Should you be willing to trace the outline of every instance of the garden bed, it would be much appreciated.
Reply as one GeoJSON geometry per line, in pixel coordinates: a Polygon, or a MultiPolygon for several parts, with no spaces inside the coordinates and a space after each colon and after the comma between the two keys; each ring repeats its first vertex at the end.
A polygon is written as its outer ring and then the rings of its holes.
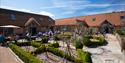
{"type": "Polygon", "coordinates": [[[64,47],[59,47],[58,49],[66,53],[71,54],[71,56],[75,57],[76,59],[77,55],[76,49],[74,49],[70,48],[68,52],[68,48],[64,47]]]}
{"type": "Polygon", "coordinates": [[[82,40],[83,40],[83,44],[88,47],[94,47],[106,45],[107,43],[104,37],[102,36],[92,35],[94,36],[84,36],[82,40]]]}
{"type": "Polygon", "coordinates": [[[18,46],[14,44],[10,44],[9,46],[16,55],[22,60],[23,60],[24,63],[43,63],[43,62],[36,58],[36,57],[25,51],[21,48],[18,46]]]}
{"type": "Polygon", "coordinates": [[[31,52],[36,50],[38,48],[36,48],[32,46],[21,46],[21,48],[28,52],[31,52]]]}
{"type": "Polygon", "coordinates": [[[42,53],[36,56],[38,58],[45,63],[74,63],[65,59],[55,55],[49,52],[45,53],[46,52],[42,53]]]}
{"type": "MultiPolygon", "coordinates": [[[[40,60],[45,63],[64,63],[62,62],[67,63],[81,63],[85,62],[80,60],[82,59],[77,58],[79,57],[77,50],[75,49],[70,48],[68,52],[68,48],[66,47],[58,46],[60,45],[56,42],[51,44],[49,43],[45,43],[43,44],[42,42],[42,44],[38,42],[34,41],[30,42],[26,42],[20,43],[16,43],[14,44],[20,46],[20,48],[29,54],[32,54],[36,58],[40,60]],[[70,55],[69,53],[70,50],[70,55]]],[[[86,56],[85,57],[86,59],[86,56]]]]}

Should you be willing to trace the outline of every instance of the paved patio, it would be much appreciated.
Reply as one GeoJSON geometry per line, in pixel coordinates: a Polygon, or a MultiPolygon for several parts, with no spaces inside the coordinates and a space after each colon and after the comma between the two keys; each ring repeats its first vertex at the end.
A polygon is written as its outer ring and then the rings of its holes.
{"type": "Polygon", "coordinates": [[[23,63],[21,62],[20,61],[13,53],[8,47],[4,47],[0,46],[0,63],[23,63]]]}
{"type": "Polygon", "coordinates": [[[118,40],[115,38],[117,37],[111,34],[107,34],[106,37],[107,42],[108,40],[108,44],[105,46],[98,47],[96,48],[91,48],[83,47],[84,50],[89,51],[92,55],[92,59],[93,63],[124,63],[125,59],[123,56],[123,52],[122,54],[121,50],[118,40]]]}
{"type": "MultiPolygon", "coordinates": [[[[125,63],[125,59],[123,53],[121,52],[121,48],[119,44],[119,41],[115,38],[117,37],[111,34],[107,34],[106,37],[106,39],[108,43],[106,46],[102,46],[94,48],[91,48],[83,47],[84,50],[89,52],[93,55],[91,55],[93,63],[125,63]]],[[[67,47],[66,43],[61,41],[59,41],[59,45],[63,47],[67,47]]],[[[69,46],[73,49],[75,49],[75,47],[71,45],[69,46]]],[[[52,43],[55,41],[50,41],[52,43]]]]}

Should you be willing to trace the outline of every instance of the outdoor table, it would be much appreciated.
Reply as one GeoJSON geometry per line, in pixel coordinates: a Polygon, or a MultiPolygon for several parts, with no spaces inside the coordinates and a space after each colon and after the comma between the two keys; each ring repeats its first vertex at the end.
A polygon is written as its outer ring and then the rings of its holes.
{"type": "Polygon", "coordinates": [[[38,37],[36,36],[31,36],[30,38],[32,39],[30,40],[34,40],[38,37]]]}

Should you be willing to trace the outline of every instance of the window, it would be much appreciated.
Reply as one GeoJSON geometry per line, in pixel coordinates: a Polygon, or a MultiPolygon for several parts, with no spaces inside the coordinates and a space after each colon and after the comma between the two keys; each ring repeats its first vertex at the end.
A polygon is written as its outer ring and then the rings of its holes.
{"type": "Polygon", "coordinates": [[[15,14],[11,14],[11,18],[12,20],[16,20],[16,15],[15,14]]]}
{"type": "Polygon", "coordinates": [[[96,19],[97,18],[93,18],[92,21],[95,21],[96,19]]]}
{"type": "Polygon", "coordinates": [[[81,27],[83,24],[83,22],[77,22],[77,25],[78,23],[81,27]]]}
{"type": "Polygon", "coordinates": [[[51,21],[53,20],[49,19],[47,20],[51,21]]]}
{"type": "Polygon", "coordinates": [[[38,18],[42,21],[43,21],[43,18],[38,18]]]}
{"type": "Polygon", "coordinates": [[[122,20],[125,19],[125,16],[120,16],[121,21],[122,20]]]}

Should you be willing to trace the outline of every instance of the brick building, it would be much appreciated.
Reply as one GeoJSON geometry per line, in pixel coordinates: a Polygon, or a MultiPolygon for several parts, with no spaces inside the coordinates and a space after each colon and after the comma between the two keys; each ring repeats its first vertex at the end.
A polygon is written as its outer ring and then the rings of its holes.
{"type": "Polygon", "coordinates": [[[82,28],[78,28],[81,27],[81,24],[83,24],[83,27],[88,27],[86,28],[93,29],[91,30],[98,32],[96,31],[104,32],[108,33],[113,31],[114,29],[118,29],[123,28],[121,29],[125,28],[125,11],[120,11],[122,12],[114,12],[110,13],[98,14],[85,16],[75,17],[69,18],[59,19],[55,20],[56,29],[60,30],[64,28],[67,28],[67,30],[72,31],[75,29],[73,28],[77,28],[81,29],[82,28]]]}
{"type": "MultiPolygon", "coordinates": [[[[12,10],[0,8],[0,26],[5,25],[13,25],[21,27],[20,29],[15,29],[17,30],[14,29],[14,33],[19,33],[20,34],[26,32],[28,30],[29,32],[29,30],[33,32],[34,33],[38,32],[39,31],[43,31],[43,32],[48,30],[50,27],[52,29],[55,24],[55,21],[51,18],[48,16],[36,14],[24,12],[12,10]]],[[[12,31],[13,29],[9,29],[8,27],[8,31],[12,31]]],[[[4,28],[0,28],[1,32],[3,29],[4,28]]]]}

